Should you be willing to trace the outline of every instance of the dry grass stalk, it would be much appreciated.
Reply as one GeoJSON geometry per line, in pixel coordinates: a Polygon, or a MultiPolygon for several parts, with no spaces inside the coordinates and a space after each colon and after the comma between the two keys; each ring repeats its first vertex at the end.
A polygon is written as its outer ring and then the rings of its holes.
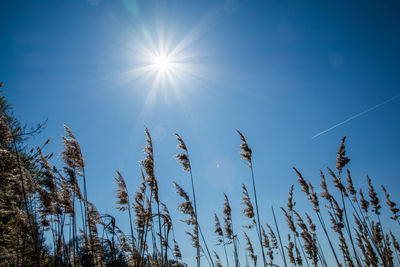
{"type": "Polygon", "coordinates": [[[222,231],[221,225],[218,218],[216,214],[214,214],[215,226],[214,234],[215,233],[216,233],[218,237],[217,245],[225,244],[224,243],[224,239],[223,241],[224,236],[223,229],[222,231]]]}
{"type": "MultiPolygon", "coordinates": [[[[365,200],[364,195],[362,189],[360,189],[359,194],[360,196],[360,200],[361,208],[363,211],[363,212],[367,214],[368,213],[369,207],[369,202],[365,200]]],[[[369,217],[366,215],[365,215],[367,219],[369,217]]]]}
{"type": "Polygon", "coordinates": [[[117,203],[119,206],[116,208],[122,211],[124,211],[128,209],[129,201],[129,196],[127,191],[127,187],[124,179],[122,175],[117,170],[117,176],[115,179],[115,180],[117,184],[117,188],[115,193],[118,200],[117,203]]]}
{"type": "Polygon", "coordinates": [[[353,182],[351,175],[350,170],[347,169],[347,190],[350,194],[351,195],[353,196],[353,202],[356,202],[356,196],[357,192],[354,187],[353,182]]]}
{"type": "Polygon", "coordinates": [[[181,251],[178,244],[175,239],[173,239],[174,245],[174,257],[179,260],[182,260],[182,256],[181,251]]]}
{"type": "MultiPolygon", "coordinates": [[[[178,153],[175,157],[177,158],[178,162],[178,163],[182,165],[184,171],[188,171],[190,174],[192,189],[193,200],[194,208],[194,212],[197,223],[196,222],[194,233],[197,235],[195,239],[199,242],[199,234],[200,232],[205,247],[210,261],[213,266],[213,262],[207,243],[201,231],[198,221],[198,216],[196,198],[194,184],[192,169],[189,158],[188,151],[187,147],[183,140],[180,136],[179,134],[175,133],[175,135],[178,141],[178,145],[177,147],[183,150],[183,153],[178,153]]],[[[200,267],[200,251],[201,247],[199,245],[197,248],[197,266],[200,267]]]]}
{"type": "Polygon", "coordinates": [[[289,260],[290,263],[295,264],[296,264],[296,260],[295,259],[293,249],[294,251],[294,244],[291,240],[291,236],[292,235],[288,234],[288,246],[285,246],[286,250],[287,249],[289,260]]]}
{"type": "Polygon", "coordinates": [[[252,228],[256,225],[254,210],[253,206],[246,187],[243,183],[242,186],[243,199],[242,197],[243,202],[241,203],[244,207],[242,210],[243,215],[248,218],[251,219],[251,223],[252,224],[243,226],[245,228],[251,229],[252,228]]]}
{"type": "Polygon", "coordinates": [[[233,244],[234,250],[235,267],[238,267],[239,265],[238,251],[237,244],[237,237],[233,229],[233,225],[230,205],[229,200],[226,194],[224,192],[224,196],[225,202],[224,200],[223,216],[224,224],[225,236],[228,240],[227,243],[229,244],[233,244]]]}
{"type": "Polygon", "coordinates": [[[369,191],[368,191],[370,199],[370,203],[373,208],[372,211],[373,212],[377,215],[380,215],[380,208],[381,210],[380,200],[372,184],[370,177],[367,174],[367,179],[369,191]]]}
{"type": "Polygon", "coordinates": [[[214,213],[215,228],[214,233],[216,233],[218,237],[217,244],[216,244],[217,246],[221,245],[224,247],[224,251],[227,265],[229,267],[229,262],[226,249],[226,245],[224,233],[219,220],[218,216],[215,214],[214,213]]]}
{"type": "Polygon", "coordinates": [[[345,148],[344,141],[345,143],[346,136],[344,136],[341,141],[341,143],[337,152],[336,167],[337,171],[338,169],[339,175],[340,175],[342,171],[342,168],[351,160],[345,156],[346,153],[345,148]]]}
{"type": "Polygon", "coordinates": [[[246,242],[247,247],[245,248],[249,253],[250,258],[252,259],[255,267],[257,266],[257,254],[256,256],[250,239],[246,233],[244,231],[244,234],[246,242]]]}
{"type": "Polygon", "coordinates": [[[400,215],[397,213],[399,213],[399,209],[396,207],[396,203],[390,200],[390,196],[386,189],[383,185],[381,185],[382,189],[383,190],[387,201],[386,202],[389,208],[393,215],[393,216],[389,218],[391,219],[398,222],[400,225],[399,219],[400,215]]]}
{"type": "Polygon", "coordinates": [[[188,232],[186,232],[191,238],[192,242],[192,246],[197,249],[200,249],[200,245],[198,237],[198,225],[194,209],[187,193],[175,182],[173,182],[174,185],[176,189],[176,193],[184,199],[184,202],[179,203],[178,206],[178,210],[184,214],[189,216],[189,218],[181,221],[184,222],[189,225],[192,225],[193,227],[192,233],[188,232]]]}
{"type": "Polygon", "coordinates": [[[216,267],[223,267],[223,264],[222,266],[221,261],[219,256],[214,250],[214,254],[216,258],[216,267]]]}

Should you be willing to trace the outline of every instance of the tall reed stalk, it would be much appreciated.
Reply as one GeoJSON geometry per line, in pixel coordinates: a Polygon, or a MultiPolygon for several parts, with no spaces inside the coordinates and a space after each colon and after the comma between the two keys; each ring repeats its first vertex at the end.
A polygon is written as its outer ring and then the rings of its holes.
{"type": "MultiPolygon", "coordinates": [[[[202,232],[199,226],[198,215],[197,209],[196,198],[194,184],[192,171],[192,167],[190,162],[188,150],[186,145],[183,140],[180,136],[179,134],[175,133],[175,135],[178,141],[178,145],[177,147],[183,150],[183,153],[179,153],[175,156],[178,162],[178,163],[182,165],[183,170],[189,172],[191,181],[193,201],[194,207],[194,213],[196,220],[195,229],[196,239],[199,240],[199,234],[200,232],[205,248],[206,246],[207,253],[212,265],[214,266],[213,260],[202,232]]],[[[199,246],[196,248],[197,252],[197,266],[200,267],[200,251],[201,247],[199,246]]]]}
{"type": "Polygon", "coordinates": [[[252,160],[252,151],[249,147],[247,142],[243,134],[238,130],[237,131],[242,142],[239,147],[242,151],[238,153],[242,156],[243,160],[248,162],[247,167],[249,167],[251,171],[251,175],[253,188],[254,198],[256,209],[257,222],[256,227],[259,240],[259,242],[261,249],[264,266],[266,266],[266,260],[263,245],[262,246],[261,226],[259,212],[257,196],[257,193],[255,183],[253,167],[252,160]]]}

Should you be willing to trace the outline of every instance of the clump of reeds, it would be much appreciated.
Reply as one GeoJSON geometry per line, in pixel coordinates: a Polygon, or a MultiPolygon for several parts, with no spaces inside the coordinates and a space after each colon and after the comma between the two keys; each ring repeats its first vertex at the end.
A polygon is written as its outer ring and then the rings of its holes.
{"type": "MultiPolygon", "coordinates": [[[[133,266],[137,267],[158,266],[184,266],[182,252],[176,241],[172,215],[160,198],[160,190],[155,170],[155,153],[149,129],[145,128],[146,144],[143,149],[144,157],[140,162],[139,186],[132,195],[128,189],[129,182],[117,171],[115,179],[117,186],[115,190],[117,209],[128,214],[130,233],[126,235],[118,225],[118,219],[108,214],[101,214],[88,198],[89,178],[85,174],[85,163],[80,144],[70,128],[64,126],[66,134],[62,139],[64,146],[61,156],[63,166],[52,167],[53,153],[48,155],[43,151],[48,142],[28,152],[21,145],[24,136],[28,134],[23,127],[13,127],[5,110],[5,101],[0,98],[0,169],[1,173],[0,190],[0,266],[133,266]]],[[[391,267],[400,264],[400,247],[397,236],[398,229],[390,229],[389,219],[399,226],[400,211],[386,187],[381,186],[382,193],[375,188],[373,180],[367,175],[367,188],[358,188],[347,166],[351,159],[346,155],[345,136],[341,140],[336,158],[336,166],[320,172],[320,186],[316,187],[298,169],[294,168],[300,188],[311,205],[308,211],[296,207],[295,196],[296,188],[293,184],[289,190],[289,196],[285,207],[281,207],[282,215],[286,220],[288,226],[278,225],[275,212],[272,207],[272,224],[262,220],[258,203],[253,166],[252,152],[243,134],[237,130],[241,141],[240,154],[250,169],[252,190],[247,191],[246,182],[242,186],[242,207],[231,206],[228,196],[224,194],[222,215],[214,214],[213,226],[217,238],[216,247],[224,248],[226,267],[233,258],[235,267],[242,266],[239,249],[244,247],[245,259],[250,259],[255,266],[261,262],[266,266],[370,266],[391,267]],[[244,226],[246,232],[239,237],[233,224],[232,213],[236,210],[251,222],[244,226]],[[255,230],[260,246],[253,246],[250,232],[255,230]],[[288,233],[287,241],[282,240],[280,230],[288,233]],[[386,205],[390,215],[386,218],[386,205]],[[329,244],[323,246],[322,238],[329,244]]],[[[207,216],[206,211],[200,218],[196,196],[195,183],[187,146],[179,135],[175,133],[180,151],[176,156],[177,161],[190,176],[191,188],[190,195],[174,181],[176,192],[182,199],[177,208],[187,217],[182,221],[192,228],[187,233],[196,251],[195,259],[198,267],[207,264],[202,259],[206,259],[210,266],[225,266],[218,253],[208,246],[199,221],[207,216]]]]}

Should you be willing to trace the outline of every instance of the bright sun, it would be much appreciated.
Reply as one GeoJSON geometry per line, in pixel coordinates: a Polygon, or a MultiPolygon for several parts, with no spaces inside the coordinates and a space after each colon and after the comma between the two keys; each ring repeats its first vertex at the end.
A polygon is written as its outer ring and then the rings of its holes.
{"type": "Polygon", "coordinates": [[[171,67],[171,61],[170,57],[164,55],[160,55],[155,57],[154,58],[154,67],[159,71],[168,71],[171,67]]]}

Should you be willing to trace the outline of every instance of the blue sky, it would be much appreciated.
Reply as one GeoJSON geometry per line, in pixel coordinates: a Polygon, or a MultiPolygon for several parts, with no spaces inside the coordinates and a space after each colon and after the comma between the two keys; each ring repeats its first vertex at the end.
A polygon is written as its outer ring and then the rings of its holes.
{"type": "MultiPolygon", "coordinates": [[[[363,111],[400,94],[400,22],[398,18],[400,7],[396,1],[375,2],[323,1],[235,1],[121,1],[100,0],[74,1],[5,1],[0,2],[0,80],[5,80],[5,94],[21,121],[29,125],[48,119],[46,131],[31,141],[36,145],[51,137],[49,152],[61,152],[62,125],[66,124],[73,130],[81,144],[87,165],[88,195],[101,211],[116,215],[123,226],[127,226],[126,217],[114,209],[115,169],[123,174],[132,193],[140,181],[138,163],[142,158],[141,148],[145,143],[144,126],[148,127],[154,138],[155,158],[162,199],[175,211],[178,199],[171,183],[176,181],[189,191],[189,176],[181,171],[173,156],[177,152],[174,132],[180,133],[189,148],[198,194],[200,222],[208,226],[206,233],[211,243],[215,242],[211,218],[214,212],[221,214],[224,191],[232,198],[234,217],[238,225],[247,223],[240,215],[241,184],[246,183],[250,187],[250,174],[237,153],[240,141],[234,129],[241,129],[254,152],[254,166],[263,221],[271,222],[270,206],[285,206],[289,185],[298,183],[291,166],[295,166],[312,182],[319,184],[319,169],[335,166],[336,153],[341,137],[346,134],[348,155],[353,159],[349,165],[357,186],[366,186],[365,174],[369,173],[376,185],[384,184],[390,189],[394,200],[400,200],[396,190],[400,185],[398,167],[400,160],[400,97],[313,139],[314,135],[363,111]],[[175,71],[173,81],[154,84],[155,75],[137,72],[149,59],[143,55],[144,48],[158,45],[169,42],[171,49],[180,46],[182,68],[175,71]]],[[[305,198],[296,186],[295,195],[300,209],[304,209],[305,198]]],[[[187,248],[183,253],[189,264],[196,251],[187,248]]],[[[182,244],[189,244],[183,233],[177,237],[182,244]]],[[[183,225],[176,219],[174,223],[182,229],[183,225]]]]}

